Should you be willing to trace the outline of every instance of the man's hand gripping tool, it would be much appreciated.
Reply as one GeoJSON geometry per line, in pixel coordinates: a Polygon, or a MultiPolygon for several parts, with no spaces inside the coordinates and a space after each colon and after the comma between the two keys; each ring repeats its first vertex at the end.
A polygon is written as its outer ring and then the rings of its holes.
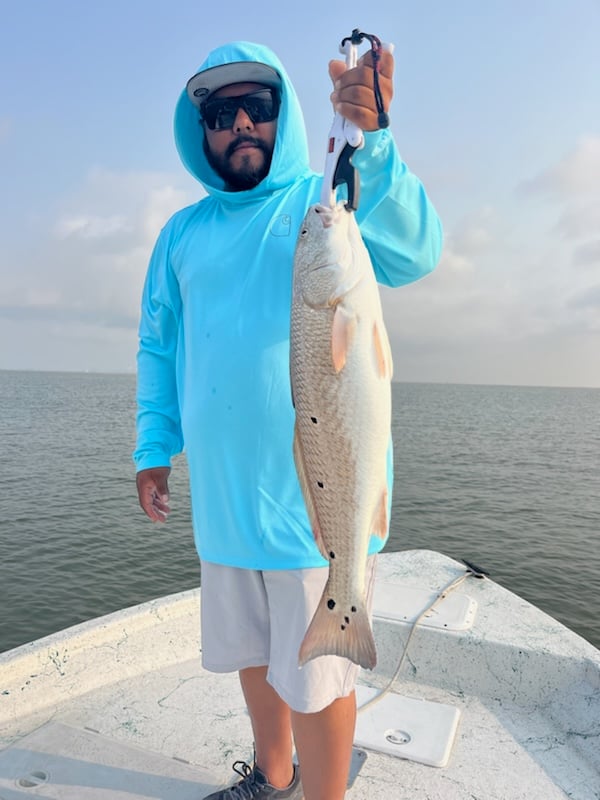
{"type": "MultiPolygon", "coordinates": [[[[358,206],[360,185],[358,171],[352,164],[352,157],[355,151],[364,146],[364,135],[362,129],[336,112],[330,129],[321,196],[321,205],[334,207],[336,203],[336,188],[343,183],[347,185],[347,201],[345,206],[348,211],[357,210],[358,206]]],[[[382,48],[392,51],[392,45],[383,45],[377,37],[354,29],[350,37],[343,39],[339,48],[340,52],[346,56],[346,68],[350,69],[358,65],[358,46],[366,38],[370,41],[374,62],[374,88],[379,116],[379,127],[388,127],[389,119],[383,109],[378,82],[378,62],[382,48]]]]}

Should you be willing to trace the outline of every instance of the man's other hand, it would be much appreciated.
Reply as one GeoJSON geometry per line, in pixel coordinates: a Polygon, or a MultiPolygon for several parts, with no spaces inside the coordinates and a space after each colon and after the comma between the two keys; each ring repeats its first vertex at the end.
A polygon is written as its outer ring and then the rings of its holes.
{"type": "Polygon", "coordinates": [[[170,471],[170,467],[156,467],[138,472],[136,478],[137,491],[140,505],[148,517],[155,522],[165,522],[170,510],[169,501],[168,478],[170,471]]]}

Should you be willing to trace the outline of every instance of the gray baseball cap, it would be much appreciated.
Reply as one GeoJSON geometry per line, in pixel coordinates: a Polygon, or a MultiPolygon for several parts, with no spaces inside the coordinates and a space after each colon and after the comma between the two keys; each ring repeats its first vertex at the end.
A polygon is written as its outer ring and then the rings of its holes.
{"type": "Polygon", "coordinates": [[[263,63],[247,61],[239,61],[213,67],[197,73],[186,83],[187,94],[190,100],[196,107],[200,108],[201,104],[213,93],[222,87],[237,83],[258,83],[281,90],[282,81],[275,69],[263,63]]]}

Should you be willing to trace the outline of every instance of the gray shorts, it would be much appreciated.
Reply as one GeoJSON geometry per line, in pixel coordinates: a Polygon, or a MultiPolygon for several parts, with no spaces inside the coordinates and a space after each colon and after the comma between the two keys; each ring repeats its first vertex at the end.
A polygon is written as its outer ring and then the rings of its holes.
{"type": "MultiPolygon", "coordinates": [[[[300,645],[320,599],[328,574],[328,568],[264,571],[234,568],[203,561],[201,565],[201,615],[202,665],[211,672],[231,672],[251,667],[268,666],[267,679],[283,700],[295,711],[309,713],[320,711],[336,699],[348,695],[353,691],[360,668],[347,659],[337,656],[320,656],[298,668],[298,654],[300,645]]],[[[376,555],[368,559],[366,578],[368,608],[371,612],[376,555]]]]}

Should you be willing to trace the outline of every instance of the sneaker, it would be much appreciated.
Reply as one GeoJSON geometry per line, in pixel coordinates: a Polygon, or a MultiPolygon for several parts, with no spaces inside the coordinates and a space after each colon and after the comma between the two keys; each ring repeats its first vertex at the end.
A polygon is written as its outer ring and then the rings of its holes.
{"type": "Polygon", "coordinates": [[[230,787],[216,792],[205,797],[204,800],[262,800],[266,798],[273,800],[302,800],[303,794],[300,779],[300,771],[298,765],[294,764],[293,780],[287,788],[279,789],[269,784],[266,776],[255,764],[253,768],[245,762],[237,760],[233,765],[233,769],[242,777],[241,781],[230,787]]]}

